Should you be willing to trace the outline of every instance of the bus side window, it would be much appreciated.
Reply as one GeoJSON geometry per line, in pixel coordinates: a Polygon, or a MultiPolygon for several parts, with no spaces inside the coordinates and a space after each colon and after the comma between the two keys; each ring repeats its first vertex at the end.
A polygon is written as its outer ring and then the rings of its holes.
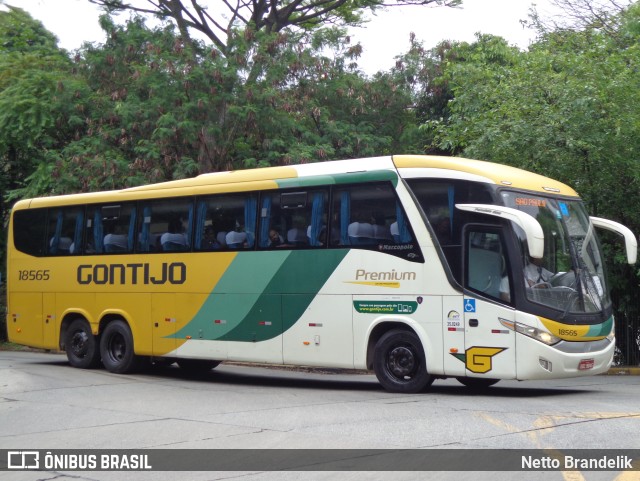
{"type": "Polygon", "coordinates": [[[361,184],[335,190],[333,200],[330,245],[335,246],[374,247],[383,244],[404,244],[414,242],[408,220],[401,205],[396,198],[394,190],[389,183],[376,183],[374,184],[361,184]]]}
{"type": "Polygon", "coordinates": [[[466,259],[466,287],[494,298],[509,302],[511,298],[510,280],[507,273],[504,249],[500,235],[496,232],[475,230],[467,232],[466,259]]]}
{"type": "Polygon", "coordinates": [[[237,250],[254,248],[256,237],[257,210],[258,211],[257,195],[252,193],[245,194],[222,194],[199,198],[196,207],[194,238],[194,246],[196,250],[201,251],[220,250],[224,249],[237,250]]]}
{"type": "Polygon", "coordinates": [[[266,192],[261,195],[261,200],[259,220],[258,244],[259,248],[264,249],[286,248],[287,244],[286,239],[287,231],[288,233],[286,218],[283,214],[283,210],[281,206],[281,197],[280,192],[266,192]]]}
{"type": "Polygon", "coordinates": [[[17,250],[30,255],[41,256],[45,255],[45,245],[47,209],[17,210],[13,215],[13,242],[17,250]]]}
{"type": "Polygon", "coordinates": [[[150,201],[142,204],[139,209],[141,219],[138,223],[138,230],[135,238],[140,252],[161,252],[190,251],[192,244],[192,227],[194,223],[194,206],[192,198],[175,198],[150,201]]]}
{"type": "Polygon", "coordinates": [[[260,212],[259,247],[264,249],[281,248],[321,248],[327,245],[326,235],[327,231],[326,217],[327,213],[328,193],[326,189],[304,191],[286,191],[268,192],[262,195],[260,212]]]}
{"type": "Polygon", "coordinates": [[[100,253],[114,254],[119,253],[132,253],[135,247],[134,237],[137,218],[135,204],[131,203],[123,204],[94,206],[88,210],[87,219],[84,224],[86,237],[85,252],[89,254],[100,253]]]}
{"type": "Polygon", "coordinates": [[[306,211],[306,234],[308,241],[309,247],[325,247],[328,241],[327,236],[328,232],[327,219],[327,213],[328,193],[325,191],[315,191],[310,193],[310,203],[306,211]]]}
{"type": "Polygon", "coordinates": [[[71,207],[69,208],[49,209],[49,215],[47,237],[47,254],[52,256],[78,254],[82,252],[81,244],[82,244],[83,227],[84,209],[77,207],[71,207]]]}

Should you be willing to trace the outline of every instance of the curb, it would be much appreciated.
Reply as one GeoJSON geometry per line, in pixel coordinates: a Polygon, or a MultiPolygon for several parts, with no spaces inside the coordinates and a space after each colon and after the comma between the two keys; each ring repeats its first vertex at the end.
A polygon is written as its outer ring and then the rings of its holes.
{"type": "Polygon", "coordinates": [[[640,367],[618,367],[614,368],[610,368],[606,375],[617,375],[621,376],[636,375],[640,375],[640,367]]]}

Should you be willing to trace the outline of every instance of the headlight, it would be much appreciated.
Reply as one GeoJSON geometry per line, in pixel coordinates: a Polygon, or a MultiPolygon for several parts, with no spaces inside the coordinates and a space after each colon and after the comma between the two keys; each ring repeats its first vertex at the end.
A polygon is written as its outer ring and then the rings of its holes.
{"type": "Polygon", "coordinates": [[[503,319],[500,319],[501,324],[510,329],[525,335],[541,342],[547,345],[552,345],[561,341],[561,339],[546,331],[524,324],[503,319]]]}

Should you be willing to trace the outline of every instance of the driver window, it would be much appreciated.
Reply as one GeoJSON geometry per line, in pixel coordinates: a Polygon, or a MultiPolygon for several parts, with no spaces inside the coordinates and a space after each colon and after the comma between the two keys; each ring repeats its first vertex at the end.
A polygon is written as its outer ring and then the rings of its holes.
{"type": "Polygon", "coordinates": [[[470,230],[467,236],[466,261],[466,287],[483,294],[507,302],[511,301],[511,285],[506,266],[506,261],[502,241],[499,234],[495,232],[478,231],[470,230]]]}

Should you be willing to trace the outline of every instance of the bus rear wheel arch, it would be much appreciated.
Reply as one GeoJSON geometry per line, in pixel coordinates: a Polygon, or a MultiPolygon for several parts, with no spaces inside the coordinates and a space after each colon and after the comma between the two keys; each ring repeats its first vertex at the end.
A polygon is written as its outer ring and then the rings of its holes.
{"type": "Polygon", "coordinates": [[[124,321],[119,318],[108,323],[104,329],[100,337],[100,351],[103,365],[109,372],[122,374],[134,372],[140,367],[142,358],[135,354],[133,336],[129,325],[124,321]]]}
{"type": "Polygon", "coordinates": [[[401,393],[416,393],[422,391],[432,384],[434,378],[427,372],[426,359],[423,347],[418,336],[413,331],[394,329],[382,335],[375,345],[373,363],[374,371],[380,383],[387,391],[401,393]]]}
{"type": "Polygon", "coordinates": [[[64,348],[70,364],[74,367],[85,369],[91,369],[99,367],[101,358],[99,342],[99,338],[93,335],[89,323],[83,318],[76,318],[71,320],[66,329],[64,335],[64,348]]]}

